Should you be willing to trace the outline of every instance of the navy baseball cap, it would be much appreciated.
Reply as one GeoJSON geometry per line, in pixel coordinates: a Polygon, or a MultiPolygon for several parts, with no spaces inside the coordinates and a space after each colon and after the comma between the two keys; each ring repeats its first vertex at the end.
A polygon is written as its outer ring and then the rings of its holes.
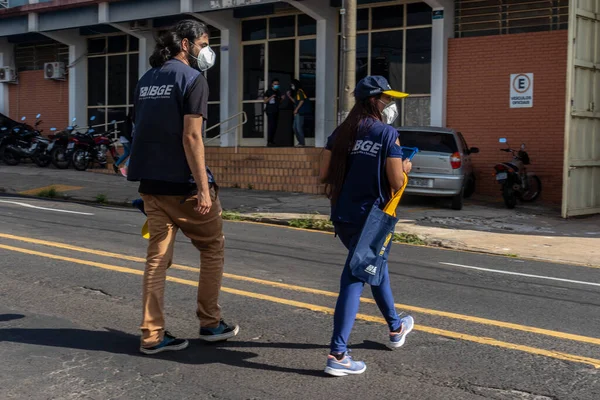
{"type": "Polygon", "coordinates": [[[409,96],[409,94],[393,90],[386,78],[382,76],[368,76],[359,81],[354,91],[355,98],[360,101],[370,97],[382,94],[388,95],[394,98],[404,98],[409,96]]]}

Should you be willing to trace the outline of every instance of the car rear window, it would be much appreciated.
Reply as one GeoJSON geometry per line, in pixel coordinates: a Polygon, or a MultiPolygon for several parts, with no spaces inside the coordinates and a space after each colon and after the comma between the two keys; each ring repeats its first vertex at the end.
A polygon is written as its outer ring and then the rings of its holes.
{"type": "Polygon", "coordinates": [[[421,151],[427,151],[447,153],[453,153],[459,151],[453,135],[449,133],[420,131],[399,131],[399,138],[402,146],[413,147],[417,147],[421,151]]]}

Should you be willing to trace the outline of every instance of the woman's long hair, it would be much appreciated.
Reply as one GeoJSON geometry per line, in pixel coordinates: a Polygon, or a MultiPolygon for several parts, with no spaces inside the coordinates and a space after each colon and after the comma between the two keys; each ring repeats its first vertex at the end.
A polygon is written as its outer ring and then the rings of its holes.
{"type": "Polygon", "coordinates": [[[327,176],[324,183],[326,184],[326,194],[333,204],[337,202],[344,183],[348,167],[347,163],[349,154],[357,139],[358,133],[360,129],[368,128],[368,124],[372,123],[372,119],[382,120],[382,115],[377,105],[378,96],[373,96],[356,103],[345,120],[336,130],[336,134],[332,149],[332,153],[327,176]]]}
{"type": "Polygon", "coordinates": [[[156,41],[156,45],[153,53],[149,59],[150,65],[154,68],[161,67],[163,64],[181,53],[182,49],[182,40],[187,39],[192,43],[205,34],[209,33],[208,28],[204,23],[194,20],[189,19],[180,21],[174,26],[160,33],[156,41]]]}

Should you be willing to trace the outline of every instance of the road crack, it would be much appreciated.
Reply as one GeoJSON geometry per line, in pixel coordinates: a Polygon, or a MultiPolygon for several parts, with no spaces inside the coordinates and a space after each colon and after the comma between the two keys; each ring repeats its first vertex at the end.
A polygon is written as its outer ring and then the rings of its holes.
{"type": "Polygon", "coordinates": [[[109,293],[101,289],[92,288],[92,287],[83,286],[82,288],[85,290],[91,291],[97,293],[97,294],[101,294],[110,297],[112,297],[113,296],[109,293]]]}

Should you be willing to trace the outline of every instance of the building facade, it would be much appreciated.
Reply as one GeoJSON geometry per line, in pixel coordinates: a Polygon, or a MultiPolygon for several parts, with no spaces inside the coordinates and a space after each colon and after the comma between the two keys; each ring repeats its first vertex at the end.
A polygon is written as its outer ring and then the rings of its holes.
{"type": "MultiPolygon", "coordinates": [[[[74,116],[82,127],[92,115],[100,125],[123,119],[131,107],[136,81],[149,67],[148,60],[159,31],[183,18],[197,18],[211,27],[211,45],[217,54],[217,64],[206,73],[210,84],[208,126],[224,123],[206,134],[211,139],[208,160],[224,185],[273,190],[285,190],[318,193],[322,190],[317,180],[318,154],[338,121],[338,103],[340,91],[341,17],[342,0],[103,0],[9,0],[0,11],[0,64],[14,70],[14,80],[0,84],[0,111],[14,118],[43,113],[45,126],[65,127],[74,116]],[[291,110],[282,109],[275,148],[266,148],[267,128],[263,96],[275,77],[286,90],[292,79],[299,79],[315,107],[305,122],[308,148],[296,149],[291,126],[291,110]],[[48,80],[47,62],[65,66],[65,73],[48,80]],[[243,111],[248,123],[236,129],[243,111]]],[[[474,158],[478,193],[494,195],[500,194],[492,176],[494,162],[505,161],[506,154],[499,152],[498,139],[505,136],[512,143],[526,143],[532,162],[530,169],[543,179],[542,201],[561,204],[567,197],[568,163],[581,162],[581,153],[567,157],[568,122],[574,115],[568,105],[572,94],[573,49],[569,44],[569,25],[583,26],[583,20],[591,20],[597,27],[597,18],[572,11],[578,9],[600,13],[598,0],[379,0],[358,0],[356,66],[356,80],[373,73],[386,76],[394,88],[412,94],[399,102],[400,116],[395,124],[415,126],[449,126],[462,132],[469,145],[482,149],[474,158]],[[516,107],[511,102],[512,75],[533,74],[532,107],[516,107]]],[[[600,158],[597,112],[592,108],[584,157],[591,170],[582,171],[584,181],[594,186],[582,195],[589,198],[582,208],[600,210],[600,175],[596,163],[600,158]]],[[[598,91],[592,91],[588,100],[598,105],[598,91]]]]}

